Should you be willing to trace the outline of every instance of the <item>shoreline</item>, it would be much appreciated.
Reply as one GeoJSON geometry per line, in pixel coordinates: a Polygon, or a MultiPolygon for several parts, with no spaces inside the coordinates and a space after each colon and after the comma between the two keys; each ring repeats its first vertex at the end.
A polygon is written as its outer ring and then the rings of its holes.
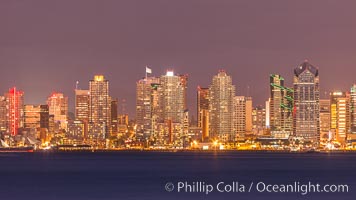
{"type": "Polygon", "coordinates": [[[127,153],[135,153],[139,152],[146,153],[152,152],[153,153],[274,153],[279,154],[277,153],[292,154],[345,154],[356,153],[356,150],[348,150],[318,151],[299,151],[277,150],[184,150],[178,149],[180,150],[170,149],[151,150],[137,149],[97,149],[93,150],[36,150],[32,152],[35,153],[73,153],[80,152],[103,153],[112,153],[116,152],[127,153]]]}

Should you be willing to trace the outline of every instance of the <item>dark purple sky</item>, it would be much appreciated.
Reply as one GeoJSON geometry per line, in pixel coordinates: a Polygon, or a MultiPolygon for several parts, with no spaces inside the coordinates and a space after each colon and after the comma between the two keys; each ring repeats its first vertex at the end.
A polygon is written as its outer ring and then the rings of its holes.
{"type": "Polygon", "coordinates": [[[356,79],[356,2],[351,0],[330,1],[326,0],[300,0],[296,1],[276,0],[247,0],[243,1],[235,0],[228,1],[220,0],[140,0],[112,0],[62,0],[58,1],[40,0],[24,1],[0,0],[0,95],[14,85],[25,91],[25,103],[30,104],[44,103],[47,96],[54,90],[63,92],[70,97],[70,102],[73,106],[75,81],[79,80],[81,88],[88,88],[88,82],[95,74],[102,73],[109,79],[111,96],[122,98],[126,98],[129,114],[134,114],[135,102],[135,81],[144,76],[144,65],[151,65],[154,75],[161,75],[168,68],[173,68],[177,73],[189,74],[189,102],[192,114],[195,114],[195,90],[198,85],[209,86],[212,76],[223,67],[232,76],[239,95],[245,95],[248,85],[255,104],[262,104],[268,97],[268,77],[270,73],[278,73],[286,77],[288,85],[292,83],[293,68],[307,58],[311,64],[319,67],[322,92],[337,89],[347,90],[356,79]]]}

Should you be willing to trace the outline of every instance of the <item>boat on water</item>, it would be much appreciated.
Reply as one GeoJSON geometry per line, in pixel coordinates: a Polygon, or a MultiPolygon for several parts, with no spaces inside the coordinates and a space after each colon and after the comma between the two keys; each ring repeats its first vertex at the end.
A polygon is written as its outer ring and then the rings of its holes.
{"type": "Polygon", "coordinates": [[[34,152],[34,147],[32,146],[14,147],[12,147],[7,144],[7,143],[2,140],[1,139],[0,153],[10,153],[19,152],[23,153],[28,152],[34,152]]]}

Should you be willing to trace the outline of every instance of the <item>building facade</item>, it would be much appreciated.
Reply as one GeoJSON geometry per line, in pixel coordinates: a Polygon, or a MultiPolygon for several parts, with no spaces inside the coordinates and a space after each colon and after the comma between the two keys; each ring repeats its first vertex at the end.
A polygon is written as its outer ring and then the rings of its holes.
{"type": "Polygon", "coordinates": [[[353,85],[350,90],[350,133],[355,134],[356,134],[356,84],[353,84],[353,85]]]}
{"type": "Polygon", "coordinates": [[[110,124],[111,126],[110,131],[110,135],[113,136],[117,136],[118,130],[118,99],[116,98],[111,98],[110,112],[110,124]]]}
{"type": "Polygon", "coordinates": [[[252,133],[255,135],[264,135],[266,130],[266,110],[265,108],[261,106],[257,106],[257,107],[253,109],[252,113],[253,129],[252,133]]]}
{"type": "Polygon", "coordinates": [[[186,75],[175,75],[173,71],[168,71],[165,75],[161,76],[157,90],[158,98],[158,106],[154,114],[155,118],[154,121],[156,128],[156,132],[161,132],[159,135],[163,136],[168,139],[168,143],[174,143],[182,146],[183,142],[185,122],[187,111],[186,107],[187,105],[186,99],[187,87],[187,82],[188,80],[186,75]]]}
{"type": "Polygon", "coordinates": [[[63,95],[63,93],[54,92],[48,97],[47,102],[47,104],[49,108],[49,114],[54,116],[54,119],[55,123],[59,124],[60,129],[66,130],[67,129],[68,119],[68,97],[63,95]]]}
{"type": "Polygon", "coordinates": [[[320,126],[319,122],[320,118],[319,113],[319,74],[318,69],[306,61],[305,61],[294,69],[294,106],[293,129],[293,134],[294,136],[303,138],[304,140],[316,145],[319,141],[320,137],[320,126]]]}
{"type": "Polygon", "coordinates": [[[235,95],[234,100],[233,118],[234,130],[235,132],[237,137],[242,138],[246,135],[251,134],[252,134],[252,126],[253,128],[252,119],[252,98],[250,97],[240,96],[236,96],[235,95]]]}
{"type": "Polygon", "coordinates": [[[269,111],[270,129],[271,133],[274,138],[288,138],[292,132],[293,120],[292,116],[293,104],[293,90],[289,88],[284,86],[284,79],[281,75],[273,74],[270,77],[270,92],[269,111]]]}
{"type": "Polygon", "coordinates": [[[184,113],[186,109],[186,98],[187,80],[178,75],[174,75],[174,71],[167,71],[166,75],[160,76],[159,95],[159,99],[160,109],[159,120],[162,121],[170,120],[174,123],[179,123],[183,124],[184,120],[184,113]]]}
{"type": "Polygon", "coordinates": [[[200,129],[203,125],[203,120],[205,111],[208,111],[209,109],[209,88],[203,88],[199,86],[198,85],[197,92],[197,127],[200,127],[200,129]]]}
{"type": "Polygon", "coordinates": [[[76,89],[75,92],[75,116],[76,120],[80,120],[88,122],[89,120],[89,106],[90,94],[89,90],[82,90],[76,89]]]}
{"type": "Polygon", "coordinates": [[[7,124],[8,128],[7,132],[9,132],[12,136],[16,136],[18,133],[19,128],[22,128],[24,124],[24,92],[14,87],[9,90],[5,95],[5,96],[7,103],[7,124]]]}
{"type": "Polygon", "coordinates": [[[25,105],[24,108],[24,128],[35,129],[42,128],[49,129],[49,109],[48,105],[25,105]]]}
{"type": "Polygon", "coordinates": [[[6,132],[8,129],[7,121],[8,123],[8,118],[7,113],[8,115],[7,106],[7,102],[5,96],[0,96],[0,133],[6,133],[6,132]]]}
{"type": "Polygon", "coordinates": [[[329,138],[329,132],[331,127],[330,108],[330,99],[320,99],[320,127],[321,139],[326,140],[330,139],[329,138]]]}
{"type": "Polygon", "coordinates": [[[347,134],[349,132],[350,126],[350,112],[349,95],[344,92],[338,91],[330,93],[330,130],[331,130],[333,134],[335,139],[341,143],[344,144],[346,140],[347,134]]]}
{"type": "Polygon", "coordinates": [[[159,78],[155,77],[147,77],[137,81],[136,86],[136,114],[137,132],[140,133],[144,134],[145,137],[149,137],[152,135],[153,129],[153,117],[158,105],[157,104],[158,98],[157,94],[155,95],[157,88],[159,84],[159,78]]]}
{"type": "Polygon", "coordinates": [[[197,89],[197,119],[198,117],[197,123],[197,127],[201,128],[202,132],[202,141],[204,141],[208,140],[209,136],[209,88],[203,88],[199,86],[197,89]]]}
{"type": "Polygon", "coordinates": [[[212,82],[209,88],[209,108],[210,120],[209,118],[210,125],[210,129],[209,133],[211,138],[220,140],[225,142],[234,140],[236,136],[234,126],[234,111],[233,113],[234,107],[235,87],[232,83],[232,79],[224,70],[220,70],[218,74],[213,77],[212,82]]]}
{"type": "Polygon", "coordinates": [[[104,75],[96,75],[93,80],[90,80],[89,85],[90,98],[89,99],[89,134],[92,139],[97,139],[102,140],[106,139],[109,135],[110,131],[110,106],[109,85],[109,81],[105,79],[104,75]]]}

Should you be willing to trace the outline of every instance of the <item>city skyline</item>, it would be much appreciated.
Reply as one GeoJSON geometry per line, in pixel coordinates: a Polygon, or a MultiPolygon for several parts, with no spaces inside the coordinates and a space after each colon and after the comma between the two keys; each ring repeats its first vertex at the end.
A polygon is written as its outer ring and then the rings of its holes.
{"type": "MultiPolygon", "coordinates": [[[[75,118],[68,113],[68,96],[62,93],[52,91],[45,104],[33,105],[24,103],[25,92],[16,88],[10,88],[1,100],[1,122],[0,127],[4,134],[9,134],[14,137],[18,135],[22,137],[34,136],[40,139],[44,145],[62,138],[62,142],[75,142],[79,139],[94,145],[107,148],[118,144],[116,140],[122,137],[134,137],[136,141],[141,142],[145,141],[157,145],[172,145],[184,148],[198,137],[201,142],[209,141],[216,145],[218,140],[225,143],[245,139],[252,136],[263,138],[267,136],[274,139],[292,139],[308,141],[314,146],[318,146],[321,141],[331,137],[337,140],[344,148],[347,142],[353,141],[355,135],[353,135],[355,110],[355,84],[351,84],[348,91],[334,91],[326,98],[320,98],[320,84],[319,68],[306,60],[294,68],[293,87],[286,87],[284,78],[277,74],[269,74],[270,97],[265,101],[265,108],[258,106],[253,108],[253,96],[242,96],[236,92],[236,87],[233,83],[233,77],[227,72],[221,69],[214,75],[208,88],[196,87],[196,97],[198,120],[190,118],[187,106],[187,87],[190,79],[188,75],[175,74],[173,69],[168,70],[160,76],[152,76],[152,68],[145,67],[146,76],[136,81],[136,114],[129,123],[127,114],[118,112],[118,99],[112,96],[109,90],[110,82],[104,75],[95,75],[93,79],[88,81],[89,90],[79,90],[77,82],[75,93],[75,118]],[[265,117],[265,124],[261,124],[263,117],[265,117]],[[127,118],[127,122],[122,121],[122,117],[127,118]],[[257,134],[262,130],[262,135],[257,134]]],[[[197,148],[197,143],[191,147],[197,148]]]]}
{"type": "MultiPolygon", "coordinates": [[[[82,87],[79,86],[79,80],[74,85],[73,91],[69,94],[61,92],[64,89],[50,90],[47,95],[41,102],[31,103],[27,100],[28,96],[33,96],[33,94],[30,94],[21,88],[14,85],[1,93],[5,94],[9,90],[15,88],[24,92],[24,105],[41,105],[46,103],[53,95],[58,93],[66,96],[68,103],[69,111],[75,115],[75,111],[76,97],[75,98],[76,91],[88,91],[91,78],[87,79],[86,83],[81,83],[82,87]]],[[[264,106],[265,102],[268,100],[270,91],[269,89],[270,85],[270,76],[274,75],[272,72],[265,77],[266,81],[265,85],[261,85],[261,87],[268,87],[267,91],[262,92],[267,96],[266,99],[258,100],[251,94],[251,90],[249,85],[245,92],[240,92],[236,90],[235,92],[237,96],[245,96],[252,97],[253,101],[253,107],[264,106]],[[258,101],[258,103],[255,102],[258,101]]],[[[194,90],[196,94],[192,95],[187,95],[187,101],[190,116],[194,116],[195,120],[198,120],[197,111],[196,113],[197,107],[196,103],[197,99],[196,93],[199,87],[209,87],[211,83],[203,86],[198,84],[195,88],[191,88],[190,82],[192,82],[192,78],[187,74],[189,80],[187,89],[194,90]],[[194,108],[193,110],[189,108],[194,108]]],[[[351,87],[356,84],[356,79],[355,82],[350,82],[346,88],[327,91],[320,91],[320,99],[329,99],[331,94],[336,91],[350,92],[351,87]]],[[[173,68],[166,69],[164,73],[160,74],[154,73],[154,69],[155,68],[149,68],[153,73],[149,73],[149,75],[144,76],[133,81],[134,86],[136,81],[144,80],[146,76],[146,78],[152,78],[156,79],[161,76],[164,76],[167,72],[172,72],[179,75],[173,68]]],[[[130,110],[124,113],[119,108],[118,112],[122,114],[129,114],[131,119],[135,119],[136,115],[136,106],[135,102],[131,102],[130,107],[134,106],[133,111],[130,110]]],[[[125,100],[125,104],[127,104],[126,99],[136,98],[136,90],[134,90],[134,97],[123,97],[119,98],[119,103],[121,104],[120,100],[125,100]]],[[[291,80],[287,79],[284,83],[287,82],[286,87],[293,88],[293,77],[291,80]],[[289,85],[288,82],[292,82],[289,85]]],[[[299,66],[303,62],[310,62],[306,59],[291,70],[292,75],[294,68],[299,66]]],[[[227,72],[233,78],[232,81],[233,85],[238,86],[234,84],[234,77],[232,73],[227,72]]],[[[101,74],[94,74],[93,76],[108,76],[101,74]]],[[[112,89],[108,89],[111,94],[116,93],[112,89]]],[[[141,68],[144,73],[146,68],[147,66],[141,68]]],[[[222,70],[227,71],[223,69],[218,69],[215,74],[222,70]]],[[[211,78],[215,75],[205,78],[207,79],[211,78]]],[[[281,75],[284,81],[284,77],[289,77],[281,75]]],[[[117,96],[110,95],[115,98],[118,98],[117,96]]],[[[112,82],[107,79],[106,81],[112,82]]]]}
{"type": "Polygon", "coordinates": [[[283,0],[28,0],[0,0],[0,118],[1,198],[6,199],[63,199],[67,200],[108,199],[258,199],[355,199],[356,129],[356,1],[314,0],[287,1],[283,0]]]}
{"type": "Polygon", "coordinates": [[[135,114],[135,81],[144,77],[144,68],[147,64],[152,68],[154,76],[164,74],[166,68],[173,68],[178,74],[189,74],[188,99],[190,111],[195,111],[195,94],[197,86],[206,87],[210,84],[210,78],[222,67],[233,77],[233,83],[237,88],[237,94],[254,96],[255,105],[263,105],[268,96],[268,75],[274,72],[286,78],[285,86],[292,86],[292,69],[306,58],[319,67],[323,78],[320,83],[321,97],[327,92],[338,90],[346,91],[355,80],[353,72],[356,61],[353,56],[356,42],[353,36],[356,32],[355,15],[353,11],[354,2],[310,1],[287,2],[281,1],[255,3],[247,1],[204,1],[204,3],[190,2],[155,2],[107,1],[98,5],[93,1],[57,2],[53,4],[46,1],[20,2],[3,1],[0,7],[0,24],[3,30],[0,39],[0,60],[1,72],[0,91],[4,92],[15,85],[26,92],[25,104],[41,104],[51,91],[59,91],[69,96],[70,111],[74,111],[74,91],[77,80],[81,89],[87,89],[87,82],[94,74],[103,74],[111,83],[112,96],[127,100],[127,109],[131,117],[135,114]],[[205,76],[200,75],[203,68],[205,76]]]}

